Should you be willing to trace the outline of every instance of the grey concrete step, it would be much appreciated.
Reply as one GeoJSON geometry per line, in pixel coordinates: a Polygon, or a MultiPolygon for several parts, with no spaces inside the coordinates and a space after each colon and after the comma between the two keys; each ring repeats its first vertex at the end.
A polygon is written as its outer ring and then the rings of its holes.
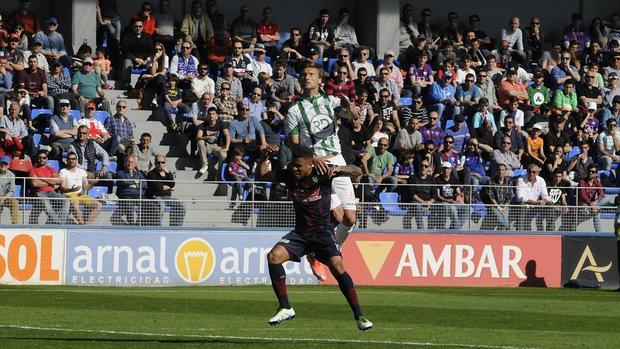
{"type": "Polygon", "coordinates": [[[132,121],[137,123],[138,122],[157,122],[161,124],[160,122],[155,120],[151,117],[153,113],[151,112],[153,111],[145,110],[131,110],[131,109],[127,111],[126,116],[128,118],[132,121]]]}

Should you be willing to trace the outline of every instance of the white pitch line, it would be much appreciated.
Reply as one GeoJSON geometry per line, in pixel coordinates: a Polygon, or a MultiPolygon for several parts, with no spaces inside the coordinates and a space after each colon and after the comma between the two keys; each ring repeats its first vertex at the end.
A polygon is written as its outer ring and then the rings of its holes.
{"type": "MultiPolygon", "coordinates": [[[[155,288],[127,289],[123,287],[111,287],[100,289],[91,289],[88,287],[79,287],[79,289],[39,289],[19,288],[0,288],[0,292],[55,292],[78,293],[117,293],[130,294],[134,293],[138,294],[143,293],[172,293],[198,290],[206,294],[229,293],[252,294],[273,294],[272,289],[258,290],[245,290],[243,286],[213,286],[227,289],[211,289],[209,285],[199,289],[190,287],[169,289],[163,288],[155,288]]],[[[389,295],[402,296],[425,295],[444,295],[431,291],[394,291],[384,290],[378,291],[358,289],[358,294],[365,295],[389,295]]],[[[519,297],[527,297],[528,295],[524,293],[501,293],[479,294],[474,293],[470,294],[445,294],[448,296],[457,297],[461,296],[466,297],[480,297],[495,296],[510,297],[514,296],[519,297]]],[[[340,290],[330,290],[323,288],[317,291],[305,290],[297,290],[293,287],[289,289],[289,294],[340,294],[340,290]]],[[[578,294],[569,292],[562,294],[554,294],[553,298],[569,297],[573,297],[578,294]]],[[[596,297],[618,297],[611,293],[598,293],[596,297]]],[[[266,289],[268,285],[263,285],[266,289]]]]}
{"type": "MultiPolygon", "coordinates": [[[[235,289],[233,286],[225,290],[213,289],[209,289],[209,287],[204,287],[199,289],[195,288],[179,289],[165,289],[160,288],[156,289],[147,289],[131,290],[120,288],[109,288],[96,290],[85,287],[82,289],[30,289],[26,288],[0,289],[0,292],[57,292],[80,293],[167,293],[181,292],[191,290],[195,291],[198,290],[205,293],[234,293],[257,294],[262,294],[264,293],[273,294],[273,290],[271,288],[263,290],[251,290],[235,289]]],[[[357,293],[364,294],[378,294],[401,295],[427,294],[430,292],[422,292],[414,291],[410,292],[400,291],[366,291],[362,290],[357,293]]],[[[297,294],[341,294],[341,291],[337,290],[330,290],[324,289],[321,291],[301,291],[293,289],[288,293],[297,294]]],[[[269,286],[265,285],[265,289],[269,286]]]]}
{"type": "Polygon", "coordinates": [[[42,331],[68,332],[89,333],[129,335],[151,337],[186,338],[191,338],[221,340],[246,340],[257,341],[280,342],[313,342],[349,344],[355,343],[364,344],[398,345],[407,346],[448,347],[472,348],[495,349],[536,349],[534,348],[490,345],[474,344],[446,343],[421,342],[405,341],[373,340],[340,339],[320,338],[296,338],[274,337],[256,337],[213,335],[185,334],[139,332],[104,330],[82,329],[74,329],[50,327],[43,327],[20,325],[0,324],[0,328],[42,331]]]}

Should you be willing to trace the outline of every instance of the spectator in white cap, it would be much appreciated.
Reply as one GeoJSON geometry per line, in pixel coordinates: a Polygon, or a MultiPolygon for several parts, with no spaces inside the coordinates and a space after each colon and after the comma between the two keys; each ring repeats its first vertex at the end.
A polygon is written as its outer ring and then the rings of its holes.
{"type": "Polygon", "coordinates": [[[69,57],[65,48],[64,39],[62,35],[57,32],[58,26],[58,20],[54,17],[49,17],[46,21],[46,25],[45,29],[37,33],[34,40],[42,43],[42,53],[49,59],[59,59],[64,67],[69,67],[71,63],[70,57],[69,57]]]}
{"type": "Polygon", "coordinates": [[[110,112],[110,105],[109,101],[105,99],[105,94],[102,86],[102,82],[98,75],[94,70],[93,61],[89,56],[83,61],[81,70],[74,73],[71,84],[72,92],[79,95],[79,108],[80,112],[84,113],[85,107],[87,102],[94,100],[97,105],[100,106],[98,109],[110,112]]]}
{"type": "MultiPolygon", "coordinates": [[[[404,85],[401,71],[399,67],[394,64],[395,55],[393,50],[387,50],[384,54],[384,62],[377,67],[377,71],[379,71],[384,67],[388,69],[389,75],[388,74],[389,79],[393,81],[398,88],[399,95],[404,85]]],[[[411,97],[411,92],[409,91],[409,95],[404,97],[411,97]]],[[[404,92],[407,93],[407,91],[404,92]]]]}
{"type": "Polygon", "coordinates": [[[266,53],[265,45],[261,43],[255,44],[254,53],[254,59],[247,69],[252,73],[252,80],[258,83],[258,76],[261,72],[265,72],[269,74],[269,76],[273,76],[273,70],[270,64],[265,61],[266,53]]]}
{"type": "Polygon", "coordinates": [[[431,229],[444,229],[449,217],[450,219],[450,229],[460,229],[465,221],[468,207],[463,205],[464,200],[461,188],[456,178],[452,174],[453,167],[450,162],[445,161],[441,163],[441,168],[439,176],[435,180],[435,203],[439,204],[436,208],[437,212],[432,215],[432,220],[431,229]]]}

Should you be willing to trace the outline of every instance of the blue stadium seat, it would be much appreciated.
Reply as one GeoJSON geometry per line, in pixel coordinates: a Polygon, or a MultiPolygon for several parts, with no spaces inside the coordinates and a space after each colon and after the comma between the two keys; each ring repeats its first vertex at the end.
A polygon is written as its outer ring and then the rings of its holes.
{"type": "Polygon", "coordinates": [[[108,188],[104,186],[94,186],[89,190],[88,191],[88,195],[92,197],[93,198],[98,199],[103,198],[108,191],[108,188]]]}
{"type": "Polygon", "coordinates": [[[33,144],[37,149],[40,144],[42,139],[42,135],[37,133],[35,134],[33,134],[33,144]]]}
{"type": "Polygon", "coordinates": [[[616,187],[605,187],[604,191],[606,195],[615,195],[620,194],[620,188],[616,187]]]}
{"type": "Polygon", "coordinates": [[[48,109],[32,109],[31,112],[31,120],[37,119],[36,118],[40,115],[51,115],[53,114],[52,110],[48,109]]]}
{"type": "Polygon", "coordinates": [[[399,206],[399,197],[398,193],[390,192],[383,192],[379,194],[380,202],[383,208],[392,216],[403,216],[406,214],[406,210],[401,209],[399,206]]]}
{"type": "Polygon", "coordinates": [[[232,183],[230,183],[227,178],[226,178],[228,162],[223,162],[221,168],[222,166],[220,173],[220,181],[225,182],[229,182],[226,184],[232,185],[232,183]]]}
{"type": "Polygon", "coordinates": [[[330,58],[328,61],[328,67],[327,71],[329,76],[331,76],[331,72],[334,64],[337,60],[336,58],[330,58]]]}
{"type": "Polygon", "coordinates": [[[446,130],[453,126],[454,126],[454,120],[452,119],[448,120],[446,122],[445,128],[446,130]]]}
{"type": "Polygon", "coordinates": [[[14,197],[19,198],[23,197],[24,195],[24,193],[22,191],[23,188],[22,185],[16,184],[15,186],[14,197]]]}
{"type": "Polygon", "coordinates": [[[406,106],[411,106],[413,102],[411,97],[401,97],[400,100],[400,104],[406,106]]]}
{"type": "Polygon", "coordinates": [[[107,119],[109,117],[109,113],[106,111],[95,111],[94,114],[94,118],[102,123],[104,123],[107,119]]]}
{"type": "Polygon", "coordinates": [[[280,46],[281,48],[284,43],[285,42],[290,39],[291,35],[290,32],[280,32],[280,38],[278,44],[279,48],[280,46]]]}
{"type": "Polygon", "coordinates": [[[58,160],[51,160],[51,159],[47,161],[47,165],[53,168],[58,172],[60,169],[60,165],[58,160]]]}
{"type": "MultiPolygon", "coordinates": [[[[18,185],[16,184],[15,186],[14,197],[18,199],[19,201],[23,201],[19,198],[24,198],[25,196],[23,192],[23,188],[22,185],[18,185]]],[[[20,203],[17,207],[21,210],[31,210],[32,208],[32,204],[28,204],[20,203]]]]}
{"type": "Polygon", "coordinates": [[[265,55],[265,62],[270,65],[271,65],[272,60],[270,56],[265,55]]]}
{"type": "MultiPolygon", "coordinates": [[[[110,161],[108,165],[107,170],[109,172],[117,172],[117,166],[118,168],[117,162],[113,161],[110,161]]],[[[97,172],[98,171],[102,168],[103,164],[102,162],[98,162],[96,168],[97,172]]]]}
{"type": "Polygon", "coordinates": [[[567,158],[570,159],[571,159],[576,156],[580,154],[581,153],[580,150],[579,146],[573,146],[573,147],[569,153],[567,154],[567,158]]]}
{"type": "Polygon", "coordinates": [[[147,68],[131,68],[131,74],[143,74],[147,72],[147,68]]]}
{"type": "Polygon", "coordinates": [[[617,169],[619,164],[617,163],[612,163],[611,166],[611,170],[615,170],[617,169]]]}
{"type": "MultiPolygon", "coordinates": [[[[94,186],[89,190],[88,191],[88,195],[93,198],[96,199],[100,199],[104,198],[107,194],[109,189],[105,186],[94,186]]],[[[117,206],[118,205],[112,204],[107,204],[103,202],[102,203],[102,210],[105,211],[112,211],[116,210],[117,206]]]]}
{"type": "Polygon", "coordinates": [[[62,75],[67,76],[71,77],[69,76],[71,76],[69,68],[65,67],[63,67],[62,71],[62,75]]]}
{"type": "Polygon", "coordinates": [[[82,117],[82,116],[79,110],[70,110],[69,113],[76,121],[79,121],[82,117]]]}
{"type": "Polygon", "coordinates": [[[513,172],[515,176],[516,177],[520,177],[526,174],[527,172],[527,170],[525,169],[515,169],[513,172]]]}
{"type": "Polygon", "coordinates": [[[604,213],[600,213],[600,218],[603,219],[615,219],[615,213],[610,212],[606,212],[604,213]]]}
{"type": "Polygon", "coordinates": [[[473,212],[477,213],[481,218],[484,218],[486,216],[487,212],[485,204],[481,201],[480,200],[476,200],[473,205],[473,212]]]}

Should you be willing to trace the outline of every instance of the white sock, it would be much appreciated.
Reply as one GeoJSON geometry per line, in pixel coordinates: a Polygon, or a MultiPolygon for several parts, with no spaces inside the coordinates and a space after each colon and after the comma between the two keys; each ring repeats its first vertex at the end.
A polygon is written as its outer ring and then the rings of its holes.
{"type": "Polygon", "coordinates": [[[342,246],[348,237],[351,232],[353,228],[353,226],[348,226],[343,223],[342,223],[337,226],[335,234],[336,240],[339,245],[342,246]]]}

